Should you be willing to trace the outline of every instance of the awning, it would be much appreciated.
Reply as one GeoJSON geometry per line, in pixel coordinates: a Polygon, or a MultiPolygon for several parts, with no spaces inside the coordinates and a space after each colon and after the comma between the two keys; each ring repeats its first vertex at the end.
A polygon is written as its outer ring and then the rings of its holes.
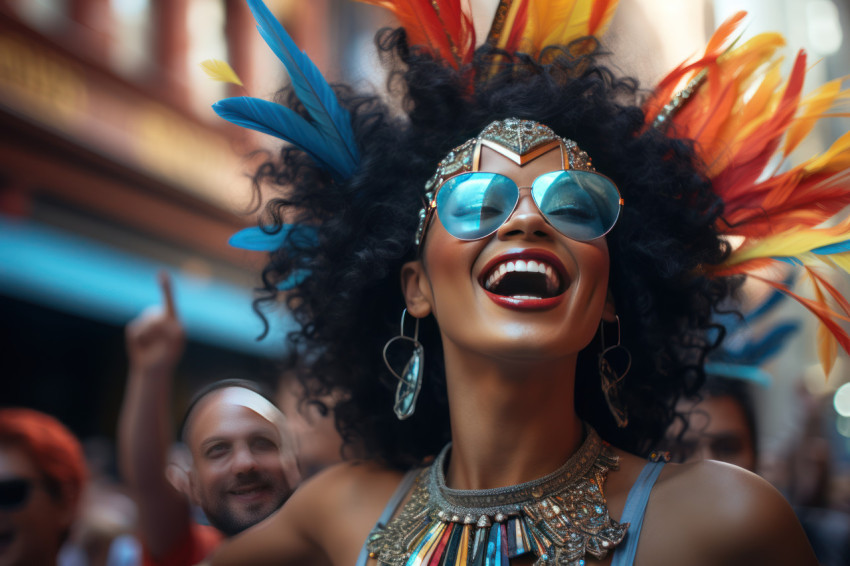
{"type": "MultiPolygon", "coordinates": [[[[114,325],[124,325],[148,306],[160,304],[161,298],[156,275],[164,266],[147,259],[81,236],[35,222],[0,215],[0,294],[24,300],[114,325]]],[[[252,309],[252,290],[213,280],[207,280],[170,269],[176,304],[189,339],[221,347],[275,358],[282,354],[284,335],[292,321],[281,312],[272,312],[268,317],[272,330],[266,338],[257,343],[256,338],[262,331],[262,322],[252,309]]]]}

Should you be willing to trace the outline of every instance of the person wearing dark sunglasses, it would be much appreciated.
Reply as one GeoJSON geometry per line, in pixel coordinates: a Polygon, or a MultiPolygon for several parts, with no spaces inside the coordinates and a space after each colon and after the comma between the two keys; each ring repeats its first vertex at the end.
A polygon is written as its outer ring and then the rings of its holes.
{"type": "Polygon", "coordinates": [[[34,410],[21,408],[0,409],[0,566],[55,566],[60,549],[69,536],[71,527],[77,516],[80,500],[87,478],[87,469],[81,445],[75,436],[58,420],[48,415],[34,410]]]}

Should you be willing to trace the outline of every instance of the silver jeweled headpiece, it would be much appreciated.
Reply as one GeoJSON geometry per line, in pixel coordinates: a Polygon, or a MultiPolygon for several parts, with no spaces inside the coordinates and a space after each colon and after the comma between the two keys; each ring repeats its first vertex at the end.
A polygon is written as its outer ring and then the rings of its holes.
{"type": "Polygon", "coordinates": [[[561,146],[562,164],[563,169],[574,169],[588,171],[595,171],[587,154],[573,141],[559,136],[547,126],[534,121],[515,118],[493,121],[475,138],[468,140],[451,151],[440,163],[435,173],[425,186],[424,204],[419,214],[419,223],[415,239],[416,246],[420,244],[436,203],[435,198],[436,190],[449,178],[462,173],[479,170],[481,147],[489,147],[520,165],[527,163],[557,146],[561,146]]]}

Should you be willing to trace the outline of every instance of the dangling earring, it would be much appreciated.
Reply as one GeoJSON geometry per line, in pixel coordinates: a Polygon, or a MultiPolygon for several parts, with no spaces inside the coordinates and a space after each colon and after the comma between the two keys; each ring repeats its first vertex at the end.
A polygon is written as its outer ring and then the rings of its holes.
{"type": "Polygon", "coordinates": [[[598,356],[598,366],[603,394],[609,409],[618,427],[623,428],[628,425],[628,414],[620,395],[620,386],[631,366],[631,356],[629,351],[621,345],[620,334],[620,322],[619,317],[615,315],[618,329],[618,337],[616,345],[606,347],[604,335],[604,322],[600,322],[600,329],[602,349],[598,356]],[[612,358],[619,352],[620,356],[625,355],[625,369],[619,374],[611,364],[612,358]]]}
{"type": "Polygon", "coordinates": [[[415,406],[421,387],[424,364],[424,348],[418,340],[419,319],[415,318],[414,334],[412,338],[404,335],[404,323],[407,312],[406,307],[402,314],[400,328],[400,335],[392,338],[386,343],[383,349],[383,358],[387,368],[399,381],[395,395],[394,412],[399,420],[404,420],[410,417],[415,412],[415,406]],[[410,341],[413,345],[413,351],[401,374],[397,373],[390,364],[387,357],[388,348],[397,340],[410,341]]]}

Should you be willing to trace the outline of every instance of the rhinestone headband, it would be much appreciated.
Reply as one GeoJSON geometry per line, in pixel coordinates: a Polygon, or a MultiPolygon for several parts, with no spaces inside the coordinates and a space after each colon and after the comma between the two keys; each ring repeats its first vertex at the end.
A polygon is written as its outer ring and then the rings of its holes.
{"type": "Polygon", "coordinates": [[[556,147],[561,147],[562,163],[564,169],[574,169],[588,171],[595,171],[589,157],[574,141],[560,137],[548,127],[537,122],[515,118],[493,121],[475,138],[468,140],[451,151],[440,163],[435,173],[425,185],[424,204],[419,213],[419,223],[415,238],[416,246],[420,245],[430,218],[436,205],[435,197],[437,189],[449,178],[458,174],[479,170],[481,147],[489,147],[520,165],[525,164],[556,147]]]}

